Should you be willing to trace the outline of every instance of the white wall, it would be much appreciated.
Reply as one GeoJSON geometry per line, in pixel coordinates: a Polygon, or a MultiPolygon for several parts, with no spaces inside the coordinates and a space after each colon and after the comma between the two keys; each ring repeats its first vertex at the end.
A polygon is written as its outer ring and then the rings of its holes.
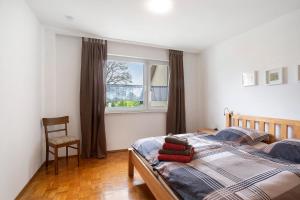
{"type": "Polygon", "coordinates": [[[24,1],[20,0],[0,0],[0,26],[1,28],[0,35],[0,116],[1,137],[0,144],[0,153],[1,157],[0,172],[0,199],[8,200],[14,199],[36,171],[41,166],[42,160],[40,113],[41,101],[40,72],[41,40],[39,23],[24,1]]]}
{"type": "Polygon", "coordinates": [[[227,106],[237,112],[243,114],[296,119],[300,120],[300,82],[297,82],[297,65],[300,65],[300,10],[281,17],[269,23],[265,24],[250,31],[221,43],[203,52],[200,57],[202,64],[201,74],[203,78],[203,97],[205,101],[203,117],[205,118],[205,125],[212,128],[216,127],[220,128],[224,127],[225,120],[223,114],[223,109],[227,106]],[[282,85],[268,86],[264,85],[264,71],[267,69],[277,68],[280,67],[286,67],[287,74],[285,74],[286,83],[282,85]],[[259,71],[259,85],[254,87],[241,88],[241,73],[250,71],[255,70],[259,71]]]}
{"type": "MultiPolygon", "coordinates": [[[[70,132],[75,135],[80,136],[79,96],[80,88],[81,42],[81,38],[77,37],[59,35],[50,30],[46,30],[46,49],[48,56],[50,52],[51,61],[46,61],[45,67],[47,72],[45,76],[44,86],[46,91],[51,93],[51,98],[46,100],[44,108],[46,113],[51,116],[68,115],[71,117],[70,132]],[[55,38],[55,50],[53,44],[53,38],[55,38]],[[53,63],[54,58],[56,65],[48,63],[53,63]]],[[[131,113],[123,114],[106,114],[105,123],[106,121],[106,133],[108,150],[112,150],[128,148],[136,139],[145,137],[163,135],[165,134],[165,129],[166,113],[131,113]]],[[[186,103],[187,125],[188,131],[195,131],[198,127],[198,114],[197,107],[192,107],[198,104],[198,95],[195,86],[198,85],[197,71],[198,65],[197,55],[193,54],[185,53],[184,58],[186,93],[186,103]]],[[[112,55],[118,55],[127,56],[150,59],[168,61],[168,50],[142,46],[123,43],[108,42],[108,53],[112,55]]]]}

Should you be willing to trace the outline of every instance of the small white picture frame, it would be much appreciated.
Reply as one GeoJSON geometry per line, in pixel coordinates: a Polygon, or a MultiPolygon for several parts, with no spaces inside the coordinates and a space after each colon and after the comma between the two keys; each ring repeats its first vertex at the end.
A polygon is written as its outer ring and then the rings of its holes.
{"type": "Polygon", "coordinates": [[[300,65],[298,65],[298,80],[300,83],[300,65]]]}
{"type": "Polygon", "coordinates": [[[282,84],[283,82],[283,68],[277,68],[275,69],[267,70],[265,74],[266,82],[267,85],[275,85],[282,84]]]}
{"type": "Polygon", "coordinates": [[[243,72],[242,75],[242,86],[244,87],[255,86],[257,83],[257,76],[256,78],[257,74],[256,71],[252,71],[254,72],[243,72]]]}

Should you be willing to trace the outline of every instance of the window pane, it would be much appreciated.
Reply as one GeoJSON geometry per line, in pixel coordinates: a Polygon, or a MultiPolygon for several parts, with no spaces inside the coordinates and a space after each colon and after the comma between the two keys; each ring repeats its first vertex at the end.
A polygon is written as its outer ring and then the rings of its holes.
{"type": "Polygon", "coordinates": [[[166,107],[168,102],[168,81],[169,77],[168,66],[166,65],[152,65],[150,69],[151,94],[151,106],[154,107],[166,107]]]}
{"type": "Polygon", "coordinates": [[[144,102],[144,90],[143,85],[144,63],[133,62],[112,60],[107,60],[106,77],[106,107],[123,107],[127,108],[143,106],[144,102]]]}

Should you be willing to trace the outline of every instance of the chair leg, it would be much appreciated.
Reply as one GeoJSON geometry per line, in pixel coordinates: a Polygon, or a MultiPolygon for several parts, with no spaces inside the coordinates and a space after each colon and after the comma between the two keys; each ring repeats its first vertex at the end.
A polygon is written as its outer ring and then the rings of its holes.
{"type": "Polygon", "coordinates": [[[66,146],[66,159],[68,163],[68,146],[66,146]]]}
{"type": "Polygon", "coordinates": [[[49,147],[47,144],[46,149],[46,168],[48,169],[49,155],[49,147]]]}
{"type": "Polygon", "coordinates": [[[55,158],[55,175],[59,174],[58,173],[58,149],[59,148],[55,147],[55,153],[54,158],[55,156],[54,160],[55,158]]]}
{"type": "Polygon", "coordinates": [[[80,156],[80,143],[81,142],[77,143],[77,156],[78,162],[78,166],[79,168],[80,156]]]}

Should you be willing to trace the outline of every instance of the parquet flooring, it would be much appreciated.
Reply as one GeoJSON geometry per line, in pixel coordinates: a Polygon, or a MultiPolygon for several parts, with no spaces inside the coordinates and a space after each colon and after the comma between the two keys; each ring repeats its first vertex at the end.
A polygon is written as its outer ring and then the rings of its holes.
{"type": "Polygon", "coordinates": [[[54,199],[61,200],[118,200],[150,200],[155,199],[146,185],[136,171],[133,179],[128,178],[127,171],[128,152],[116,152],[114,153],[109,153],[106,159],[82,159],[79,168],[77,166],[75,157],[69,159],[68,164],[65,159],[59,160],[59,174],[54,176],[54,170],[53,163],[51,163],[47,171],[45,167],[42,168],[32,180],[18,199],[27,200],[50,200],[54,199]]]}

